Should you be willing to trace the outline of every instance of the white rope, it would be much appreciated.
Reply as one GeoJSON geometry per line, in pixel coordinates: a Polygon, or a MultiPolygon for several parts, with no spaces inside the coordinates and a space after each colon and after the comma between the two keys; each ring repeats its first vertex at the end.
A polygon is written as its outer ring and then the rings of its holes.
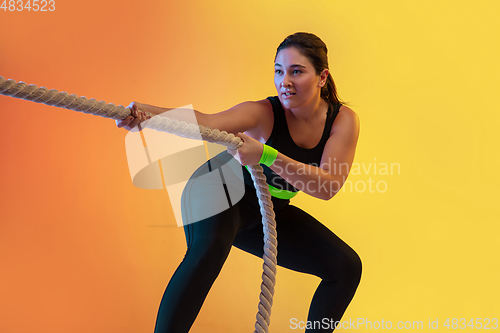
{"type": "MultiPolygon", "coordinates": [[[[277,240],[275,216],[269,190],[261,165],[253,165],[248,167],[256,188],[262,219],[264,235],[264,258],[260,298],[254,333],[268,333],[276,278],[277,252],[277,240]]],[[[96,100],[77,95],[37,86],[33,84],[28,85],[22,81],[18,83],[11,79],[7,80],[0,75],[0,94],[13,97],[104,117],[119,120],[124,119],[131,115],[131,110],[123,106],[96,100]]],[[[183,137],[195,139],[201,134],[202,139],[211,142],[218,143],[233,149],[239,148],[243,143],[242,139],[232,134],[200,125],[190,124],[165,117],[156,116],[143,123],[145,127],[160,131],[178,135],[183,137]]],[[[148,113],[149,117],[153,115],[148,113]]]]}

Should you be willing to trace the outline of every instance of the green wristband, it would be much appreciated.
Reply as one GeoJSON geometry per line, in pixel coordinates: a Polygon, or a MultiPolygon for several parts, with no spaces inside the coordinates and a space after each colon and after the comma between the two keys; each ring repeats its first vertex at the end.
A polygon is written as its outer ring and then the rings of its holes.
{"type": "Polygon", "coordinates": [[[263,144],[263,150],[262,155],[259,162],[269,167],[273,164],[277,157],[278,151],[275,149],[265,144],[263,144]]]}

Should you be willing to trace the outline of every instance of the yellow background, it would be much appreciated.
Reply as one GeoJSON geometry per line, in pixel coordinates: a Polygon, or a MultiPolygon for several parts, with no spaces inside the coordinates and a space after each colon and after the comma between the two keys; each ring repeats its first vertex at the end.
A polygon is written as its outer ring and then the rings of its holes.
{"type": "MultiPolygon", "coordinates": [[[[363,262],[363,280],[343,319],[365,318],[372,321],[422,321],[427,331],[429,318],[442,324],[446,318],[500,318],[500,270],[498,258],[500,161],[498,150],[499,30],[497,1],[243,1],[56,1],[55,12],[0,12],[0,76],[125,105],[135,101],[166,107],[190,105],[206,113],[220,112],[242,101],[261,99],[275,94],[273,82],[273,61],[276,47],[289,34],[299,31],[314,32],[328,44],[330,68],[340,96],[361,118],[361,131],[355,161],[362,171],[349,177],[353,185],[383,182],[387,191],[344,191],[326,203],[302,193],[291,201],[323,222],[357,251],[363,262]],[[392,174],[374,173],[374,167],[397,162],[401,170],[392,174]]],[[[158,307],[164,288],[186,252],[183,230],[175,226],[166,191],[136,189],[130,179],[124,147],[125,130],[117,128],[112,120],[0,96],[1,131],[0,198],[0,333],[41,332],[103,333],[152,332],[158,307]]],[[[261,260],[234,248],[192,328],[192,332],[248,332],[253,329],[260,285],[261,260]]],[[[279,268],[270,332],[292,332],[289,319],[306,320],[309,302],[320,279],[279,268]]]]}

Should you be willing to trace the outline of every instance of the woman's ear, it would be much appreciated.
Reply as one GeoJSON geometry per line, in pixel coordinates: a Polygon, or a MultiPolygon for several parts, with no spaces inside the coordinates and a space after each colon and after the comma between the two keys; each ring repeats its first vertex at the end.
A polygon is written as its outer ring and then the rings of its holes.
{"type": "Polygon", "coordinates": [[[329,70],[325,68],[320,74],[319,76],[320,80],[319,81],[318,86],[322,88],[323,87],[326,85],[327,79],[329,74],[329,70]]]}

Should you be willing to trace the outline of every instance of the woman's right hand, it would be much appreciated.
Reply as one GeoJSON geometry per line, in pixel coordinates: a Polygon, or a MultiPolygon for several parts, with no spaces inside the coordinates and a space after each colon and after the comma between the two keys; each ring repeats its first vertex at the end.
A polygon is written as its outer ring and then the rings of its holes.
{"type": "Polygon", "coordinates": [[[136,126],[143,122],[152,117],[151,116],[147,116],[141,103],[133,102],[126,108],[130,109],[132,114],[124,119],[120,120],[114,120],[118,128],[123,128],[129,131],[133,131],[133,132],[142,130],[142,126],[136,126]]]}

